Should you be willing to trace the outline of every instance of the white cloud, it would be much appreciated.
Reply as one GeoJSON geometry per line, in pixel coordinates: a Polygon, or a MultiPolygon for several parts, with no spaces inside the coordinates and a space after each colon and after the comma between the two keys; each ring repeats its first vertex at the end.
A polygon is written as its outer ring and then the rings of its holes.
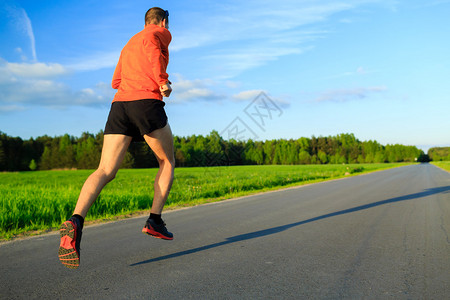
{"type": "MultiPolygon", "coordinates": [[[[189,80],[178,74],[174,74],[175,79],[172,85],[173,89],[171,102],[176,103],[181,103],[189,101],[221,101],[227,99],[236,102],[252,102],[262,91],[267,95],[267,91],[255,89],[256,90],[250,90],[242,91],[232,95],[231,91],[239,88],[240,83],[227,81],[217,81],[209,79],[199,79],[189,80]],[[224,92],[220,91],[225,87],[224,92]]],[[[284,99],[277,97],[269,97],[273,102],[282,107],[287,107],[291,104],[284,99]]]]}
{"type": "Polygon", "coordinates": [[[66,67],[72,70],[79,71],[92,71],[99,70],[105,68],[115,68],[120,56],[120,50],[116,50],[118,51],[113,51],[109,52],[93,54],[87,57],[79,57],[76,62],[72,62],[66,65],[66,67]]]}
{"type": "Polygon", "coordinates": [[[203,80],[199,79],[189,80],[185,79],[179,74],[174,74],[175,79],[172,85],[173,89],[172,98],[173,96],[173,102],[185,102],[189,100],[196,100],[215,101],[220,100],[225,98],[225,96],[215,91],[212,87],[217,84],[208,78],[203,80]]]}
{"type": "Polygon", "coordinates": [[[232,98],[234,101],[241,102],[250,102],[254,100],[262,93],[263,93],[272,101],[277,105],[281,107],[286,108],[290,106],[290,102],[285,99],[281,97],[277,97],[269,96],[268,92],[263,90],[248,90],[246,91],[242,91],[237,94],[233,95],[232,98]]]}
{"type": "Polygon", "coordinates": [[[26,109],[24,106],[20,105],[1,105],[0,103],[0,114],[3,113],[14,112],[27,110],[26,109]]]}
{"type": "Polygon", "coordinates": [[[241,85],[241,83],[236,81],[228,81],[230,80],[226,81],[225,80],[224,84],[227,88],[232,89],[236,89],[240,87],[241,85]]]}
{"type": "Polygon", "coordinates": [[[203,99],[207,100],[210,99],[212,100],[217,98],[217,97],[212,90],[204,88],[192,88],[179,93],[176,93],[176,97],[182,100],[193,99],[203,99]]]}
{"type": "Polygon", "coordinates": [[[363,99],[374,93],[378,93],[386,91],[388,87],[382,86],[376,86],[374,87],[366,87],[350,89],[340,89],[327,91],[323,93],[317,98],[316,97],[315,102],[345,102],[356,99],[363,99]]]}
{"type": "Polygon", "coordinates": [[[109,104],[111,100],[112,88],[107,89],[103,83],[91,88],[86,88],[79,90],[74,90],[66,84],[51,79],[68,73],[67,69],[58,64],[32,63],[10,63],[0,59],[0,112],[7,112],[27,109],[31,106],[41,106],[59,108],[70,106],[82,106],[105,105],[109,104]]]}
{"type": "Polygon", "coordinates": [[[267,92],[262,90],[246,90],[248,91],[243,91],[238,93],[238,94],[233,95],[232,98],[236,101],[247,101],[255,99],[261,92],[263,92],[267,94],[267,92]]]}
{"type": "Polygon", "coordinates": [[[99,93],[98,90],[95,90],[91,88],[86,88],[79,91],[75,92],[73,98],[75,106],[76,105],[86,106],[101,105],[105,105],[110,104],[110,99],[99,93]]]}
{"type": "Polygon", "coordinates": [[[69,70],[59,64],[55,63],[51,63],[47,64],[43,63],[12,63],[6,62],[3,71],[18,76],[26,78],[41,78],[54,77],[67,74],[69,73],[69,70]]]}

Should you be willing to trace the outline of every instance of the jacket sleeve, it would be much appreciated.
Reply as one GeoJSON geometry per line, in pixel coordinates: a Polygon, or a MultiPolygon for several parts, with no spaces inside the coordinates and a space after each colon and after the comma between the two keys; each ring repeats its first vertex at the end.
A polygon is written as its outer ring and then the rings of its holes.
{"type": "Polygon", "coordinates": [[[117,65],[115,69],[112,81],[112,88],[114,89],[118,89],[120,85],[121,81],[122,63],[122,54],[121,54],[117,65]]]}
{"type": "Polygon", "coordinates": [[[159,86],[161,86],[169,82],[168,78],[169,76],[166,71],[168,58],[168,51],[164,51],[162,46],[161,37],[156,33],[151,36],[150,40],[146,41],[145,50],[150,60],[152,70],[151,70],[155,80],[159,86]]]}

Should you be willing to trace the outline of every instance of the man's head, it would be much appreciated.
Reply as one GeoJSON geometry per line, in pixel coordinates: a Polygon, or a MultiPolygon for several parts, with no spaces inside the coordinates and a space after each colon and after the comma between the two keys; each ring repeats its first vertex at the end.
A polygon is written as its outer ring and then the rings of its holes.
{"type": "Polygon", "coordinates": [[[167,28],[169,27],[169,19],[168,21],[169,12],[158,7],[153,7],[146,12],[145,17],[145,25],[152,24],[167,28]]]}

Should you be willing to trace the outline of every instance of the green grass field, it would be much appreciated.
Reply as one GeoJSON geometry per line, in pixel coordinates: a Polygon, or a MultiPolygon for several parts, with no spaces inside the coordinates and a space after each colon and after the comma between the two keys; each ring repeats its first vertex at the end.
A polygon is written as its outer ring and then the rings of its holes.
{"type": "Polygon", "coordinates": [[[450,161],[437,161],[435,162],[431,162],[432,164],[437,166],[449,172],[450,172],[450,161]]]}
{"type": "MultiPolygon", "coordinates": [[[[197,168],[176,168],[173,187],[165,208],[170,209],[201,204],[269,190],[338,178],[353,175],[400,166],[406,164],[359,164],[357,165],[308,165],[286,166],[244,166],[197,168]]],[[[75,206],[80,189],[92,170],[73,170],[69,171],[51,171],[0,173],[0,192],[2,204],[0,208],[0,240],[10,239],[18,235],[29,234],[57,229],[62,222],[69,218],[75,206]]],[[[124,169],[119,171],[114,181],[107,185],[89,212],[87,222],[112,219],[150,210],[153,191],[153,181],[158,169],[124,169]]]]}

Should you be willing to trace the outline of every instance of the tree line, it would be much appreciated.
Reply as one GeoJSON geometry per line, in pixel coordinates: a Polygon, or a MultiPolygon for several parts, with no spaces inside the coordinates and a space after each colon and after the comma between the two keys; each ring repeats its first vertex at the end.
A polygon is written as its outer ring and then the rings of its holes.
{"type": "MultiPolygon", "coordinates": [[[[237,165],[316,164],[378,163],[428,161],[428,156],[421,150],[414,146],[394,145],[382,145],[375,141],[360,141],[352,134],[340,134],[335,136],[292,139],[283,139],[260,141],[248,140],[244,141],[224,140],[217,131],[212,131],[208,136],[194,135],[186,137],[174,136],[174,152],[177,166],[182,167],[215,166],[237,165]]],[[[78,137],[67,135],[52,137],[45,135],[35,139],[23,140],[18,137],[12,137],[0,132],[0,171],[17,171],[63,169],[95,169],[99,163],[103,141],[103,130],[94,135],[87,132],[78,137]]],[[[158,163],[149,147],[143,142],[136,142],[131,144],[122,164],[122,168],[150,168],[157,167],[158,163]]]]}
{"type": "Polygon", "coordinates": [[[428,150],[428,155],[430,160],[437,161],[450,161],[450,147],[433,147],[428,150]]]}

